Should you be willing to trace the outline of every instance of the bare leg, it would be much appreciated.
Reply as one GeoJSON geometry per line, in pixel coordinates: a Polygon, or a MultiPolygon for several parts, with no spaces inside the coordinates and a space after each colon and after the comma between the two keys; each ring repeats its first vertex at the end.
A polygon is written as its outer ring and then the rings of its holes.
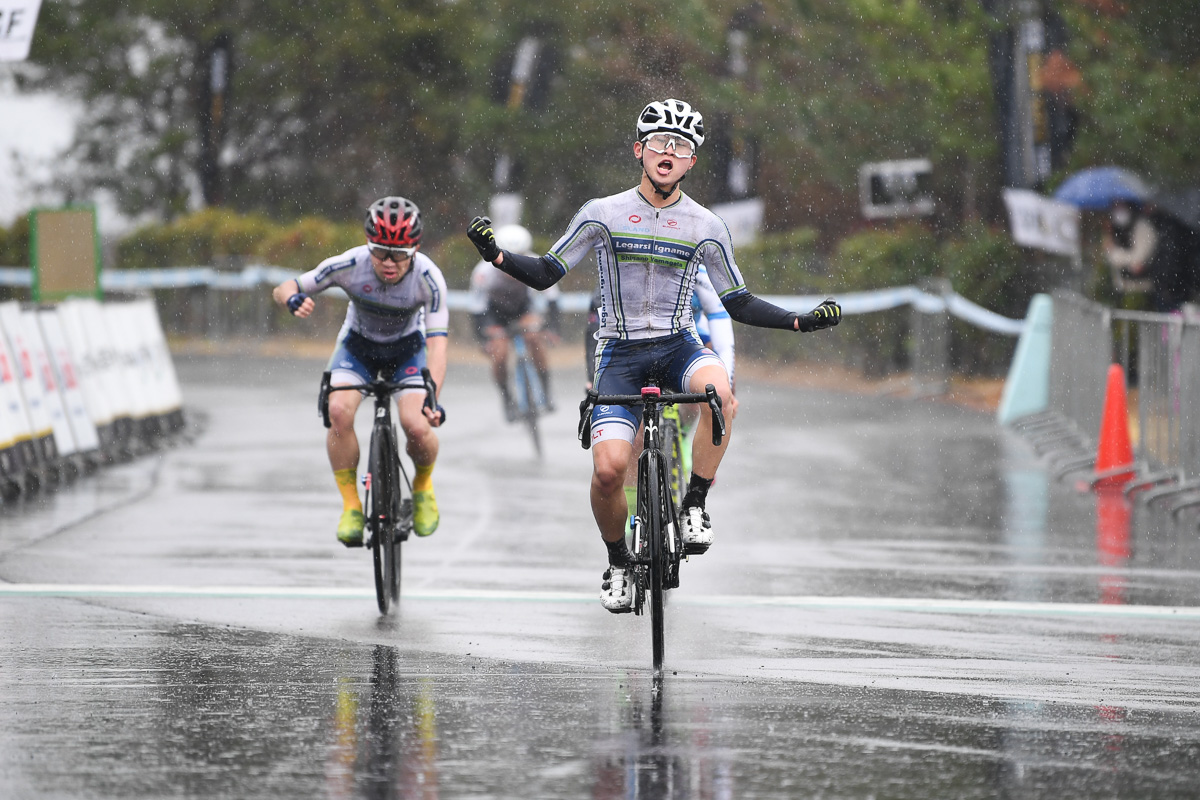
{"type": "Polygon", "coordinates": [[[398,404],[400,423],[406,438],[406,452],[418,467],[429,466],[435,463],[439,450],[439,440],[433,428],[422,412],[425,396],[424,392],[406,392],[399,395],[398,404]]]}
{"type": "Polygon", "coordinates": [[[631,460],[632,446],[623,440],[607,440],[596,444],[592,448],[594,469],[590,492],[592,511],[603,539],[607,542],[616,542],[623,539],[625,534],[625,521],[628,509],[623,487],[627,469],[631,460]]]}
{"type": "Polygon", "coordinates": [[[355,415],[363,397],[358,391],[341,391],[329,394],[329,413],[331,426],[327,434],[327,451],[331,467],[335,472],[344,469],[357,469],[359,463],[360,453],[359,445],[354,428],[355,415]]]}
{"type": "MultiPolygon", "coordinates": [[[[726,434],[719,446],[712,445],[712,421],[710,412],[701,405],[692,451],[692,472],[703,479],[712,480],[728,446],[732,431],[732,414],[725,412],[726,434]]],[[[689,390],[694,393],[703,393],[707,384],[713,384],[722,402],[722,408],[726,410],[732,408],[732,397],[727,375],[723,367],[710,365],[700,369],[693,375],[689,384],[689,390]]]]}

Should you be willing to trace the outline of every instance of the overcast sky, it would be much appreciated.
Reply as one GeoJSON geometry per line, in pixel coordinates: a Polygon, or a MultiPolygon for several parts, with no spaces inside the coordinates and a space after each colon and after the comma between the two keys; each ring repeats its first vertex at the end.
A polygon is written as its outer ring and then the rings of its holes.
{"type": "Polygon", "coordinates": [[[49,95],[17,96],[7,81],[0,80],[0,225],[7,226],[38,202],[53,202],[56,198],[34,195],[31,184],[48,176],[50,160],[70,143],[73,130],[74,108],[68,103],[49,95]],[[20,178],[17,168],[18,160],[26,174],[20,178]]]}

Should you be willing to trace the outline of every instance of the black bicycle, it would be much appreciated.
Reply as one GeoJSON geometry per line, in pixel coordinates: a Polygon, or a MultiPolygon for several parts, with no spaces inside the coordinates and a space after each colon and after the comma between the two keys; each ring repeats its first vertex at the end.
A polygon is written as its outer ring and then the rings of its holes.
{"type": "Polygon", "coordinates": [[[591,411],[597,405],[641,406],[642,412],[643,450],[638,459],[637,484],[637,513],[634,519],[632,544],[633,612],[639,615],[644,611],[648,594],[652,633],[653,668],[656,674],[661,674],[665,647],[664,624],[664,592],[678,587],[681,560],[685,555],[679,520],[680,506],[672,497],[669,461],[666,448],[674,445],[663,436],[663,411],[665,407],[683,403],[707,403],[712,413],[712,442],[719,446],[726,433],[720,398],[712,384],[707,384],[704,393],[666,393],[656,386],[643,387],[639,395],[602,395],[590,390],[580,405],[579,437],[584,450],[591,447],[591,411]]]}
{"type": "MultiPolygon", "coordinates": [[[[374,420],[369,447],[367,471],[363,479],[365,486],[364,514],[365,530],[363,546],[372,550],[377,603],[381,613],[386,615],[399,598],[401,575],[401,543],[407,540],[413,528],[413,506],[411,482],[399,455],[397,431],[391,415],[391,397],[403,386],[378,377],[366,384],[330,386],[331,372],[324,372],[319,397],[319,409],[326,429],[331,426],[328,403],[329,394],[336,391],[360,391],[374,398],[374,420]]],[[[436,386],[428,369],[421,369],[426,392],[425,407],[438,410],[436,386]]],[[[441,410],[443,423],[446,413],[441,410]]]]}

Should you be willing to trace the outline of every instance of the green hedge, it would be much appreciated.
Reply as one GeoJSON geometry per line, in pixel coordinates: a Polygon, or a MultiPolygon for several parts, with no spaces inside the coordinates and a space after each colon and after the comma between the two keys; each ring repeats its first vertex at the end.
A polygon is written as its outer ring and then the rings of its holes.
{"type": "Polygon", "coordinates": [[[14,223],[12,227],[7,229],[0,227],[0,266],[11,267],[29,267],[30,232],[28,215],[21,215],[14,223]]]}
{"type": "Polygon", "coordinates": [[[223,209],[212,208],[197,212],[164,225],[152,225],[141,228],[122,238],[116,248],[116,268],[133,269],[206,265],[257,262],[303,270],[316,266],[321,260],[364,242],[360,223],[337,223],[317,218],[306,218],[282,224],[257,215],[242,215],[223,209]]]}
{"type": "MultiPolygon", "coordinates": [[[[1033,293],[1044,290],[1037,260],[1014,245],[1006,231],[975,224],[941,242],[922,224],[898,222],[888,228],[859,232],[838,242],[830,254],[821,250],[816,229],[804,228],[762,236],[755,244],[738,248],[737,258],[748,285],[756,294],[831,294],[921,284],[926,278],[945,277],[959,294],[999,314],[1022,318],[1033,293]]],[[[302,271],[363,241],[360,222],[338,222],[310,217],[282,224],[261,216],[237,214],[223,209],[206,209],[163,225],[148,225],[129,234],[117,242],[113,267],[130,269],[222,264],[265,263],[302,271]]],[[[908,366],[908,309],[894,311],[849,318],[823,348],[823,359],[835,358],[859,365],[870,374],[884,374],[908,366]]],[[[961,372],[996,374],[1006,368],[1015,341],[954,320],[951,348],[953,363],[961,372]]],[[[425,250],[441,267],[451,288],[466,288],[478,256],[465,236],[449,236],[425,250]]],[[[739,350],[768,359],[792,359],[799,353],[812,354],[785,336],[771,336],[739,327],[739,350]]],[[[8,230],[0,228],[0,265],[23,265],[28,262],[29,222],[23,216],[8,230]]],[[[582,264],[561,285],[565,291],[590,291],[595,280],[595,268],[582,264]]],[[[545,250],[552,242],[538,239],[537,247],[545,250]]]]}

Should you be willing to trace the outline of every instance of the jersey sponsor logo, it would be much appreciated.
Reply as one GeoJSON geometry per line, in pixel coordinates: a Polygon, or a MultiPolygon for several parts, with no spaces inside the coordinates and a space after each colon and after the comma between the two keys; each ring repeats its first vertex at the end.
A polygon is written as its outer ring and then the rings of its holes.
{"type": "Polygon", "coordinates": [[[676,219],[668,219],[666,223],[667,227],[674,228],[678,227],[679,223],[676,219]]]}
{"type": "Polygon", "coordinates": [[[592,440],[594,441],[599,439],[604,432],[604,428],[594,429],[592,435],[592,440]]]}
{"type": "Polygon", "coordinates": [[[643,220],[638,214],[634,214],[629,216],[629,221],[634,224],[638,224],[643,220]]]}
{"type": "Polygon", "coordinates": [[[373,287],[369,284],[363,286],[363,292],[367,294],[369,294],[373,292],[373,287]]]}
{"type": "Polygon", "coordinates": [[[404,369],[406,375],[416,375],[419,371],[418,367],[414,366],[409,366],[404,369]]]}

